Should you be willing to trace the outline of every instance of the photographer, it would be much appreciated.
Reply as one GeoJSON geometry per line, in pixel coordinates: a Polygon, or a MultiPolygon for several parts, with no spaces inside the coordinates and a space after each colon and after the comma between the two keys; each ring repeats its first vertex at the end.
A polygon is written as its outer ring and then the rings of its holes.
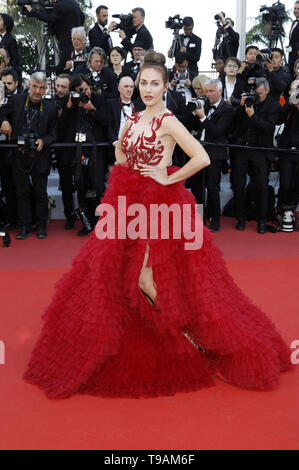
{"type": "Polygon", "coordinates": [[[257,57],[259,54],[259,47],[252,45],[246,47],[245,54],[245,61],[241,63],[241,67],[239,71],[241,78],[243,82],[248,83],[248,78],[253,77],[258,78],[266,76],[267,71],[266,67],[262,61],[257,61],[257,57]]]}
{"type": "MultiPolygon", "coordinates": [[[[136,33],[135,42],[140,42],[144,44],[145,51],[146,50],[154,49],[152,36],[144,24],[145,16],[145,12],[143,8],[137,8],[132,9],[133,17],[132,21],[134,30],[136,33]]],[[[122,40],[121,43],[124,48],[127,52],[132,52],[134,45],[127,36],[126,32],[120,29],[119,34],[122,40]]]]}
{"type": "MultiPolygon", "coordinates": [[[[193,129],[198,129],[201,135],[200,140],[203,141],[217,143],[226,143],[233,118],[233,107],[226,103],[222,97],[222,83],[218,78],[205,82],[205,91],[207,98],[206,103],[194,111],[195,117],[193,125],[193,129]]],[[[221,213],[220,206],[220,189],[221,171],[223,164],[227,159],[227,151],[225,147],[207,146],[206,149],[211,160],[211,164],[206,170],[206,184],[208,192],[207,201],[207,211],[208,219],[211,219],[210,230],[217,233],[220,229],[220,217],[221,213]]]]}
{"type": "MultiPolygon", "coordinates": [[[[297,174],[297,192],[298,190],[298,174],[299,154],[291,153],[280,153],[279,156],[280,181],[279,198],[279,206],[283,211],[288,205],[294,211],[297,205],[299,197],[298,191],[295,195],[295,179],[297,174]]],[[[291,149],[295,149],[299,150],[299,78],[291,84],[289,100],[284,106],[282,120],[286,123],[283,132],[279,138],[278,142],[279,148],[291,149]]]]}
{"type": "Polygon", "coordinates": [[[44,8],[38,9],[33,9],[30,4],[25,4],[24,6],[28,13],[27,13],[29,17],[34,17],[48,24],[52,33],[56,36],[60,53],[65,50],[72,48],[71,32],[72,28],[84,25],[85,18],[77,1],[75,0],[49,0],[53,5],[53,9],[49,10],[44,8]]]}
{"type": "MultiPolygon", "coordinates": [[[[5,196],[7,207],[7,219],[8,223],[5,227],[6,230],[14,228],[17,224],[16,188],[14,184],[11,164],[7,161],[8,149],[1,149],[0,164],[0,170],[2,190],[5,196]]],[[[2,106],[6,105],[14,94],[18,93],[18,75],[15,70],[10,67],[6,67],[2,72],[0,78],[5,88],[5,100],[2,106]]],[[[1,106],[0,108],[0,114],[1,112],[1,106]]],[[[6,137],[2,135],[1,137],[6,137]]]]}
{"type": "Polygon", "coordinates": [[[109,52],[113,46],[113,43],[110,34],[117,26],[117,22],[112,21],[107,28],[108,20],[108,7],[104,6],[105,5],[100,5],[96,10],[97,22],[94,27],[90,29],[89,34],[89,40],[90,48],[98,47],[102,48],[105,52],[108,57],[109,52]]]}
{"type": "Polygon", "coordinates": [[[145,50],[145,44],[139,41],[135,41],[132,51],[133,59],[132,61],[128,62],[123,66],[122,75],[123,76],[127,76],[131,77],[134,83],[136,79],[140,70],[140,58],[142,54],[145,50]]]}
{"type": "Polygon", "coordinates": [[[202,46],[202,42],[201,38],[193,34],[194,22],[192,17],[185,17],[183,20],[183,25],[184,33],[179,35],[179,42],[181,46],[179,51],[177,47],[175,50],[170,49],[168,53],[168,57],[173,57],[179,52],[185,53],[189,64],[189,69],[198,74],[198,63],[200,59],[201,55],[202,46]]]}
{"type": "Polygon", "coordinates": [[[19,80],[21,77],[21,72],[19,69],[19,64],[18,45],[16,39],[12,36],[11,32],[14,26],[14,22],[12,17],[4,13],[0,13],[0,48],[4,48],[7,52],[10,59],[10,65],[17,71],[19,75],[19,80]]]}
{"type": "Polygon", "coordinates": [[[52,103],[43,99],[47,83],[46,76],[41,72],[36,72],[30,76],[29,94],[20,93],[13,95],[1,113],[0,120],[2,133],[8,135],[12,143],[18,143],[19,149],[12,152],[11,158],[12,170],[16,189],[18,217],[21,231],[17,234],[16,239],[25,239],[32,231],[31,189],[30,180],[31,179],[33,189],[35,206],[35,213],[37,221],[37,238],[43,238],[47,236],[46,227],[48,215],[48,206],[47,183],[51,165],[50,155],[47,149],[56,140],[56,129],[57,115],[56,110],[52,103]]]}
{"type": "Polygon", "coordinates": [[[284,58],[283,55],[283,51],[279,48],[272,48],[272,59],[265,60],[265,64],[267,68],[266,77],[270,84],[270,96],[275,100],[279,101],[280,97],[288,92],[291,82],[291,77],[288,71],[285,70],[282,66],[284,58]]]}
{"type": "Polygon", "coordinates": [[[287,49],[289,53],[289,70],[291,74],[293,73],[293,69],[295,61],[299,58],[299,1],[296,1],[294,5],[294,13],[295,19],[292,24],[289,35],[289,45],[287,49]]]}
{"type": "MultiPolygon", "coordinates": [[[[235,143],[257,147],[272,147],[275,128],[281,111],[281,106],[269,96],[270,90],[269,82],[264,78],[257,78],[252,86],[252,90],[248,93],[243,93],[241,99],[240,106],[237,111],[236,126],[231,140],[235,143]]],[[[273,157],[272,153],[263,151],[247,151],[236,149],[234,152],[234,159],[232,171],[232,183],[235,200],[235,207],[238,221],[236,227],[237,230],[244,230],[246,217],[245,210],[245,190],[247,175],[249,169],[258,193],[258,220],[257,229],[258,233],[263,234],[267,231],[265,226],[267,215],[269,162],[273,157]]]]}
{"type": "Polygon", "coordinates": [[[93,91],[100,94],[102,93],[105,99],[110,99],[118,96],[117,83],[117,77],[115,73],[109,68],[105,67],[106,59],[106,55],[103,49],[96,47],[90,51],[89,58],[87,64],[83,64],[77,67],[77,73],[86,76],[89,80],[91,84],[93,91]]]}
{"type": "Polygon", "coordinates": [[[65,152],[64,161],[66,165],[70,164],[73,167],[75,175],[75,185],[77,193],[79,208],[79,212],[83,227],[78,233],[79,236],[87,235],[92,229],[96,222],[95,215],[95,209],[99,204],[105,188],[105,175],[107,164],[105,151],[100,147],[96,147],[96,143],[105,141],[108,136],[109,119],[104,98],[102,94],[93,93],[89,80],[82,75],[76,75],[71,79],[70,86],[70,94],[67,104],[63,109],[61,120],[61,132],[63,133],[65,142],[77,142],[77,147],[75,151],[71,149],[65,152]],[[93,144],[91,147],[83,147],[79,144],[87,142],[93,144]]]}
{"type": "Polygon", "coordinates": [[[223,37],[221,42],[218,47],[217,57],[221,56],[226,60],[231,57],[237,57],[239,46],[239,35],[234,29],[234,23],[232,19],[224,17],[223,13],[219,13],[218,15],[220,23],[223,25],[223,37]]]}
{"type": "Polygon", "coordinates": [[[235,106],[240,103],[241,95],[245,89],[245,84],[242,80],[239,71],[241,66],[241,62],[236,57],[231,57],[225,61],[224,76],[223,74],[221,79],[223,86],[223,96],[226,101],[231,104],[235,106]]]}
{"type": "Polygon", "coordinates": [[[76,27],[78,28],[73,28],[71,33],[73,48],[69,49],[62,52],[60,57],[60,61],[56,69],[56,74],[58,75],[62,73],[69,73],[70,75],[75,73],[78,66],[86,63],[88,59],[88,55],[86,47],[86,41],[87,39],[85,31],[83,27],[76,27]]]}
{"type": "Polygon", "coordinates": [[[195,93],[192,87],[192,80],[196,77],[197,73],[189,70],[189,65],[186,54],[181,52],[178,52],[175,57],[175,65],[169,75],[170,89],[178,92],[182,94],[185,99],[186,103],[190,101],[195,94],[195,93]]]}

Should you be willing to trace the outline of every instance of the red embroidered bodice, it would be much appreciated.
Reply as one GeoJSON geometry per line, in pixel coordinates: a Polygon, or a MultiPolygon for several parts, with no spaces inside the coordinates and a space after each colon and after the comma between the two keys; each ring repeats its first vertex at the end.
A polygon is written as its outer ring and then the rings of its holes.
{"type": "Polygon", "coordinates": [[[151,132],[151,136],[145,136],[144,131],[135,138],[134,137],[135,132],[134,130],[134,126],[139,120],[143,112],[139,112],[130,117],[131,122],[126,132],[121,141],[122,149],[126,156],[128,164],[130,168],[141,168],[139,164],[146,164],[154,166],[159,164],[163,157],[164,145],[162,145],[161,140],[157,139],[157,131],[161,128],[164,118],[168,116],[173,116],[172,112],[166,112],[162,115],[153,118],[150,125],[151,132]]]}

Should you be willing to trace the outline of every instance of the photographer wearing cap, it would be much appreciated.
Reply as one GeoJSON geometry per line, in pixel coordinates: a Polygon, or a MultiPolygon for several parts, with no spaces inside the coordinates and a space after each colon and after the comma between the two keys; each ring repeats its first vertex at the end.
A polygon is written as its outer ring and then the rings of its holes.
{"type": "Polygon", "coordinates": [[[291,82],[291,77],[288,71],[282,66],[284,59],[283,50],[279,48],[272,48],[272,58],[266,59],[265,63],[267,70],[265,75],[268,80],[270,84],[270,96],[278,101],[282,95],[284,95],[288,92],[291,82]]]}
{"type": "Polygon", "coordinates": [[[239,46],[239,34],[234,29],[234,21],[230,18],[225,18],[222,12],[218,14],[220,23],[223,25],[223,38],[221,42],[218,47],[218,52],[217,56],[221,56],[226,60],[231,57],[237,57],[239,46]]]}
{"type": "Polygon", "coordinates": [[[29,94],[14,94],[3,109],[0,117],[1,131],[9,137],[12,143],[17,143],[19,147],[17,151],[12,151],[11,159],[13,175],[16,188],[18,217],[21,231],[17,234],[16,239],[25,239],[32,231],[31,190],[30,178],[32,183],[35,206],[35,213],[38,227],[37,234],[38,239],[47,237],[46,227],[48,215],[48,206],[47,183],[51,165],[51,159],[47,148],[56,141],[56,132],[57,114],[54,104],[43,99],[46,89],[47,79],[43,72],[35,72],[30,78],[29,94]]]}
{"type": "MultiPolygon", "coordinates": [[[[145,12],[143,8],[136,8],[132,9],[133,17],[132,21],[133,23],[133,27],[136,32],[135,42],[140,42],[144,44],[145,50],[149,50],[154,48],[153,45],[153,41],[152,36],[144,24],[145,18],[145,12]]],[[[119,35],[122,39],[121,43],[127,52],[132,52],[134,45],[127,36],[123,30],[119,30],[119,35]]]]}
{"type": "MultiPolygon", "coordinates": [[[[237,111],[235,120],[236,124],[232,137],[232,142],[243,145],[247,145],[257,147],[273,147],[273,137],[276,125],[278,121],[281,110],[279,103],[269,96],[270,90],[270,86],[268,81],[263,78],[256,78],[251,85],[251,91],[242,94],[240,105],[237,111]]],[[[246,217],[245,208],[245,191],[247,175],[249,171],[257,190],[258,196],[258,220],[257,229],[258,233],[263,234],[267,231],[265,225],[267,218],[268,186],[269,162],[275,157],[269,152],[255,150],[247,151],[236,149],[234,152],[234,160],[232,170],[232,184],[234,193],[236,214],[238,221],[236,227],[237,230],[244,230],[246,217]]]]}
{"type": "Polygon", "coordinates": [[[31,5],[24,5],[25,8],[29,17],[34,17],[44,22],[48,23],[54,35],[56,36],[60,53],[64,50],[72,48],[71,32],[72,28],[84,25],[85,18],[83,13],[80,8],[79,3],[75,0],[50,0],[53,5],[53,9],[49,10],[43,8],[37,9],[32,8],[31,5]]]}
{"type": "Polygon", "coordinates": [[[78,233],[79,236],[87,235],[92,229],[96,222],[95,217],[95,209],[99,204],[105,188],[105,174],[107,166],[106,153],[103,148],[92,145],[89,147],[85,147],[80,144],[85,143],[95,144],[108,140],[108,131],[109,119],[103,95],[93,92],[91,86],[90,81],[84,76],[80,74],[75,76],[71,79],[70,86],[70,94],[67,104],[63,109],[61,117],[61,131],[64,136],[64,142],[77,143],[76,150],[72,149],[65,151],[64,160],[64,164],[72,166],[74,174],[75,186],[77,193],[79,208],[78,215],[82,222],[83,228],[78,233]]]}

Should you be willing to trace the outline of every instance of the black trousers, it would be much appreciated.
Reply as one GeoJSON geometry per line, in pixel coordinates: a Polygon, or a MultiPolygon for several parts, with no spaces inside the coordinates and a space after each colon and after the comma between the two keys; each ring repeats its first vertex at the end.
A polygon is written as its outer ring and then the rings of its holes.
{"type": "Polygon", "coordinates": [[[7,212],[8,222],[12,224],[16,224],[18,219],[17,216],[16,190],[13,178],[12,167],[11,165],[7,164],[6,159],[6,153],[4,149],[2,149],[0,159],[0,167],[1,185],[3,194],[4,194],[7,206],[7,212]]]}
{"type": "Polygon", "coordinates": [[[237,218],[245,220],[246,216],[245,194],[246,182],[248,173],[252,177],[258,192],[257,217],[259,221],[264,222],[267,220],[268,188],[269,163],[265,155],[261,153],[246,151],[235,152],[232,167],[232,180],[231,178],[234,193],[236,214],[237,218]]]}
{"type": "Polygon", "coordinates": [[[284,154],[279,161],[280,178],[279,201],[279,205],[295,205],[298,201],[299,196],[298,192],[299,182],[299,154],[284,154]]]}
{"type": "Polygon", "coordinates": [[[205,169],[206,173],[207,200],[207,206],[206,213],[208,219],[212,218],[216,222],[220,222],[221,211],[220,204],[220,193],[221,171],[224,160],[222,159],[216,160],[211,158],[211,164],[205,169]]]}
{"type": "Polygon", "coordinates": [[[65,165],[61,163],[58,167],[59,176],[60,178],[60,185],[62,193],[62,199],[64,208],[64,212],[66,219],[71,219],[73,216],[74,207],[73,188],[73,168],[69,165],[65,165]]]}
{"type": "Polygon", "coordinates": [[[107,160],[105,152],[101,149],[97,149],[95,160],[91,162],[88,166],[81,166],[81,168],[79,180],[76,185],[77,189],[77,195],[79,208],[86,210],[90,220],[94,224],[96,220],[95,215],[95,208],[99,205],[104,192],[106,188],[105,185],[105,174],[107,167],[107,160]],[[91,197],[88,196],[93,193],[91,197]]]}
{"type": "Polygon", "coordinates": [[[16,189],[17,207],[18,221],[20,226],[25,226],[30,229],[33,221],[32,216],[31,187],[33,189],[36,221],[39,226],[44,226],[47,224],[48,214],[48,197],[47,190],[48,174],[39,172],[35,162],[29,173],[22,171],[17,158],[12,167],[14,182],[16,189]]]}

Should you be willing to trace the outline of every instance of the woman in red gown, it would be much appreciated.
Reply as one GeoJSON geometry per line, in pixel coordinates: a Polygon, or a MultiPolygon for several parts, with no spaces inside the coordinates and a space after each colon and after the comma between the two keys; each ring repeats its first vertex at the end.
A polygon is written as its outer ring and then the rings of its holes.
{"type": "Polygon", "coordinates": [[[277,386],[281,372],[291,368],[290,350],[273,324],[261,310],[252,303],[236,285],[228,271],[220,251],[212,242],[210,233],[203,225],[203,244],[198,246],[195,239],[200,231],[198,224],[199,214],[194,210],[187,211],[192,230],[187,233],[182,229],[184,221],[177,222],[174,215],[169,218],[169,237],[162,230],[162,221],[158,225],[158,233],[152,235],[150,223],[158,221],[151,213],[151,207],[173,208],[184,213],[185,208],[197,208],[193,195],[184,187],[184,180],[209,165],[209,158],[202,147],[163,105],[162,97],[168,86],[164,55],[149,51],[140,73],[140,93],[147,110],[128,119],[116,150],[117,165],[113,166],[107,188],[99,210],[102,215],[95,230],[74,260],[71,269],[58,283],[55,294],[43,317],[44,323],[40,337],[33,351],[24,378],[27,382],[38,385],[51,398],[65,398],[75,393],[84,393],[106,397],[152,397],[194,391],[215,385],[215,375],[245,389],[270,390],[277,386]],[[177,142],[191,159],[183,168],[170,167],[172,152],[177,142]]]}

